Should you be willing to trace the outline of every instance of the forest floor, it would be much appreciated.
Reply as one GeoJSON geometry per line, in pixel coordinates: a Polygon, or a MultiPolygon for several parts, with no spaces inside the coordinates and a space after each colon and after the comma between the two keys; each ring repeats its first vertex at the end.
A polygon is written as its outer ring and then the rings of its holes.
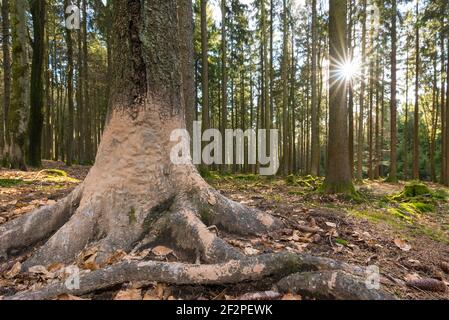
{"type": "MultiPolygon", "coordinates": [[[[439,185],[426,183],[432,193],[419,200],[400,197],[406,183],[390,184],[380,181],[364,181],[357,184],[358,196],[354,198],[346,198],[324,195],[318,191],[323,180],[307,177],[270,178],[244,174],[222,175],[212,172],[205,177],[213,186],[232,199],[257,208],[276,216],[285,222],[285,228],[276,233],[259,238],[243,238],[221,233],[221,237],[248,255],[282,251],[302,252],[332,258],[365,267],[378,266],[381,274],[381,286],[401,299],[449,299],[449,288],[443,293],[407,285],[407,281],[419,279],[437,279],[449,287],[449,190],[439,185]],[[306,232],[308,228],[321,230],[319,232],[306,232]]],[[[90,167],[79,166],[67,167],[61,163],[46,161],[43,166],[47,169],[24,172],[0,169],[0,225],[5,223],[38,207],[50,204],[65,196],[84,179],[90,167]]],[[[233,299],[258,298],[253,293],[271,290],[273,282],[267,279],[257,283],[245,283],[229,286],[173,286],[156,283],[140,283],[128,284],[81,298],[87,299],[233,299]]],[[[38,267],[23,275],[18,272],[21,263],[29,253],[25,253],[13,261],[0,265],[0,297],[21,291],[40,287],[60,276],[61,265],[38,267]]],[[[141,253],[139,258],[177,261],[176,251],[160,246],[141,253]]],[[[84,269],[96,269],[92,264],[93,248],[88,248],[77,259],[77,265],[84,269]]],[[[275,298],[289,299],[302,299],[295,294],[275,298]]],[[[116,260],[128,258],[125,253],[117,252],[116,260]]],[[[59,299],[78,299],[69,295],[59,299]]]]}

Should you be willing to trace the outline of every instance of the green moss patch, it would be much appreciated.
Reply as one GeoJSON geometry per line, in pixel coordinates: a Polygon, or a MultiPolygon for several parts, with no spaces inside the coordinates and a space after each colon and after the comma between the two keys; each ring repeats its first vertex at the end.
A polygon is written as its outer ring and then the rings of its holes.
{"type": "Polygon", "coordinates": [[[0,179],[0,187],[5,188],[10,188],[15,187],[20,185],[25,184],[25,183],[26,182],[21,179],[0,179]]]}

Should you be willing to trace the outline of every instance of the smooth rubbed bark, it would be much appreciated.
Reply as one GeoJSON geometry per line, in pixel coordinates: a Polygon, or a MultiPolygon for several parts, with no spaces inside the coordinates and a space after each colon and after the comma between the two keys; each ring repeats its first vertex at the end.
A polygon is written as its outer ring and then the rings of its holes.
{"type": "Polygon", "coordinates": [[[346,24],[347,8],[347,0],[335,0],[330,2],[330,16],[329,29],[330,47],[329,51],[330,59],[329,115],[329,134],[327,171],[324,189],[326,193],[354,193],[354,188],[352,182],[352,175],[349,160],[348,129],[347,88],[346,79],[342,79],[339,75],[340,72],[338,62],[343,61],[347,56],[346,24]]]}

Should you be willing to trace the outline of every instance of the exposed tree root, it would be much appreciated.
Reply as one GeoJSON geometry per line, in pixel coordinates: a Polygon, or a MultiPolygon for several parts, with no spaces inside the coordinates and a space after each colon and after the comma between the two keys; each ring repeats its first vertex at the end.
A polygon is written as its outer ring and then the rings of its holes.
{"type": "Polygon", "coordinates": [[[310,272],[302,273],[297,273],[289,276],[278,282],[277,289],[282,292],[289,292],[303,295],[304,297],[328,299],[349,300],[395,300],[395,297],[381,290],[369,289],[367,285],[363,279],[340,270],[332,271],[310,272]]]}
{"type": "MultiPolygon", "coordinates": [[[[23,292],[5,299],[18,300],[42,300],[54,298],[62,294],[69,293],[73,295],[83,295],[99,290],[109,288],[122,283],[141,281],[152,281],[180,285],[217,285],[232,284],[247,281],[255,281],[271,276],[280,277],[299,272],[305,272],[321,270],[333,270],[338,266],[348,270],[359,272],[359,268],[354,268],[348,265],[328,259],[289,253],[277,253],[233,260],[220,264],[198,265],[149,261],[145,262],[128,261],[81,275],[79,289],[69,290],[63,282],[52,284],[42,289],[32,292],[23,292]]],[[[361,287],[354,277],[348,274],[339,272],[323,272],[321,273],[306,273],[305,279],[309,279],[309,283],[316,286],[316,291],[323,290],[323,294],[338,292],[337,298],[357,298],[361,299],[370,298],[379,299],[387,297],[385,293],[378,291],[368,292],[361,287]],[[339,290],[354,290],[358,290],[346,294],[339,290]],[[332,274],[337,274],[334,283],[332,274]],[[323,285],[319,286],[323,282],[334,286],[323,285]]],[[[294,289],[304,287],[295,279],[301,279],[300,274],[281,280],[277,286],[286,292],[290,283],[294,285],[294,289]]]]}
{"type": "Polygon", "coordinates": [[[209,188],[205,190],[208,197],[207,201],[204,200],[204,195],[200,200],[199,205],[201,216],[204,222],[209,225],[215,225],[229,232],[242,235],[259,235],[282,228],[282,222],[270,215],[263,213],[256,209],[250,208],[239,203],[231,200],[225,197],[215,190],[209,188]]]}
{"type": "Polygon", "coordinates": [[[26,215],[20,217],[0,226],[0,259],[6,259],[10,256],[49,237],[66,223],[75,212],[80,202],[83,192],[83,185],[80,185],[68,196],[55,204],[38,209],[26,215]]]}

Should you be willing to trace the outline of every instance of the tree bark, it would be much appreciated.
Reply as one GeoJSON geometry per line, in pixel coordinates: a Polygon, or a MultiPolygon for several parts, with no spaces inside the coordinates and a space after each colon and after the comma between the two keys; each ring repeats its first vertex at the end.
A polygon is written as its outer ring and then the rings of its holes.
{"type": "Polygon", "coordinates": [[[3,156],[5,156],[5,151],[9,149],[8,115],[10,107],[11,93],[11,66],[10,43],[10,12],[9,1],[3,1],[1,5],[2,27],[2,40],[3,62],[3,77],[4,81],[3,106],[3,114],[2,123],[3,139],[2,143],[3,151],[3,156]]]}
{"type": "Polygon", "coordinates": [[[29,88],[28,51],[28,45],[26,19],[26,0],[18,0],[13,2],[13,6],[11,12],[11,17],[12,23],[11,27],[12,33],[12,90],[11,105],[8,114],[8,126],[7,130],[9,134],[8,148],[5,155],[6,163],[12,168],[17,168],[26,170],[25,157],[27,121],[28,122],[30,101],[29,88]]]}
{"type": "Polygon", "coordinates": [[[415,38],[416,41],[415,46],[415,96],[414,119],[414,130],[413,153],[413,179],[419,180],[420,176],[419,167],[419,113],[419,87],[420,65],[420,39],[419,14],[419,0],[417,0],[416,5],[416,15],[415,38]]]}
{"type": "Polygon", "coordinates": [[[30,114],[28,128],[29,143],[28,154],[28,163],[34,167],[41,167],[42,149],[42,135],[44,116],[43,118],[44,86],[43,75],[45,44],[45,30],[46,0],[30,0],[30,7],[33,23],[33,49],[31,73],[30,100],[30,114]]]}
{"type": "Polygon", "coordinates": [[[317,0],[312,0],[312,52],[311,91],[311,110],[312,115],[311,120],[312,131],[311,138],[311,174],[317,177],[320,173],[320,139],[319,116],[320,112],[319,107],[317,96],[317,41],[318,37],[317,22],[317,0]]]}
{"type": "Polygon", "coordinates": [[[393,0],[392,5],[392,36],[391,43],[392,41],[391,62],[391,95],[390,126],[391,124],[390,133],[391,137],[390,146],[390,169],[389,182],[397,182],[397,60],[397,1],[393,0]]]}
{"type": "Polygon", "coordinates": [[[349,161],[348,128],[347,91],[347,86],[346,79],[339,78],[339,60],[347,58],[347,40],[346,36],[347,4],[347,0],[332,0],[330,4],[329,38],[330,42],[329,56],[330,64],[329,103],[329,119],[332,119],[329,124],[328,164],[325,185],[326,192],[331,193],[353,193],[354,189],[349,161]]]}
{"type": "MultiPolygon", "coordinates": [[[[72,31],[67,27],[65,31],[65,36],[67,47],[67,84],[68,106],[67,133],[67,139],[66,154],[67,152],[66,165],[71,166],[73,162],[73,148],[74,126],[74,113],[73,90],[73,50],[72,31]]],[[[68,0],[64,0],[64,7],[67,7],[69,4],[68,0]]]]}

